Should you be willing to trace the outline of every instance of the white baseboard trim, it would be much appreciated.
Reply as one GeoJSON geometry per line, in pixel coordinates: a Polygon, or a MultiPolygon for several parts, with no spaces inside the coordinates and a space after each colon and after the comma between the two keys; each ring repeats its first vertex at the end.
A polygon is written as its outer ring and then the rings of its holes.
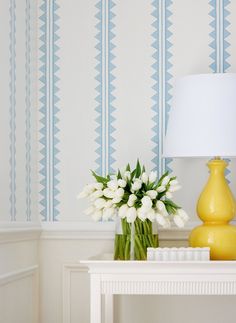
{"type": "Polygon", "coordinates": [[[31,276],[36,275],[38,270],[38,265],[33,265],[19,270],[13,271],[3,275],[0,275],[0,286],[8,284],[21,279],[31,276]]]}
{"type": "MultiPolygon", "coordinates": [[[[42,230],[41,239],[44,240],[113,240],[114,238],[115,225],[114,222],[97,223],[89,222],[85,222],[79,221],[77,222],[58,222],[50,223],[46,222],[42,223],[42,230]]],[[[196,226],[200,224],[200,222],[190,222],[185,228],[181,229],[174,227],[170,229],[159,229],[159,234],[160,240],[167,241],[184,240],[188,239],[189,234],[192,229],[196,226]]]]}

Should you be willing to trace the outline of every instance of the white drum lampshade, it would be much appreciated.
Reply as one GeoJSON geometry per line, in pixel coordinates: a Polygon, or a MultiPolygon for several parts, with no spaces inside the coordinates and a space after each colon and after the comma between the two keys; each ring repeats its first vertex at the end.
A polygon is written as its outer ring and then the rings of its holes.
{"type": "Polygon", "coordinates": [[[236,156],[236,74],[223,74],[208,74],[192,75],[181,78],[176,82],[171,111],[166,136],[164,147],[164,157],[212,157],[216,156],[229,157],[236,156]]]}

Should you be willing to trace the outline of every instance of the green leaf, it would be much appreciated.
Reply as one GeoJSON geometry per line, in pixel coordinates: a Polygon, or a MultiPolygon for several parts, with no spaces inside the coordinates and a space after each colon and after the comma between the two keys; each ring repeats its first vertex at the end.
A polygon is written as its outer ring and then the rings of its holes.
{"type": "Polygon", "coordinates": [[[105,184],[110,180],[106,178],[98,175],[93,171],[92,172],[91,170],[92,174],[96,180],[97,182],[105,184]]]}
{"type": "Polygon", "coordinates": [[[158,182],[158,186],[160,186],[162,181],[169,173],[167,170],[161,177],[158,182]]]}
{"type": "Polygon", "coordinates": [[[117,177],[118,179],[122,179],[122,176],[120,170],[118,168],[118,172],[117,177]]]}
{"type": "Polygon", "coordinates": [[[135,174],[136,176],[137,179],[141,174],[141,167],[139,161],[139,159],[137,159],[136,170],[135,174]]]}
{"type": "Polygon", "coordinates": [[[180,209],[181,207],[176,204],[172,201],[168,199],[164,200],[166,201],[162,201],[166,204],[164,205],[168,205],[175,209],[180,209]]]}
{"type": "Polygon", "coordinates": [[[142,169],[142,173],[143,173],[147,170],[145,170],[145,166],[143,165],[142,169]]]}
{"type": "Polygon", "coordinates": [[[129,162],[126,167],[126,171],[130,171],[131,170],[129,162]]]}

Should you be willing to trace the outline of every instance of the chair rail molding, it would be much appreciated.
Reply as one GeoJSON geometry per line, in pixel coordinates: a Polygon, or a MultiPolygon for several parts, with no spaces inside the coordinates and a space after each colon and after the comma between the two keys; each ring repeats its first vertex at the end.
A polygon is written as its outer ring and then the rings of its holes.
{"type": "MultiPolygon", "coordinates": [[[[44,240],[101,240],[99,239],[114,240],[115,222],[91,222],[80,221],[76,222],[42,222],[42,230],[41,239],[44,240]]],[[[188,223],[185,228],[179,229],[181,228],[174,227],[167,229],[159,228],[159,236],[160,240],[165,241],[187,240],[190,232],[194,227],[201,223],[196,221],[188,223]]]]}
{"type": "Polygon", "coordinates": [[[24,241],[35,240],[39,240],[42,230],[41,225],[40,223],[36,223],[26,222],[17,223],[5,222],[7,223],[2,222],[0,225],[0,244],[3,243],[17,242],[24,241]]]}

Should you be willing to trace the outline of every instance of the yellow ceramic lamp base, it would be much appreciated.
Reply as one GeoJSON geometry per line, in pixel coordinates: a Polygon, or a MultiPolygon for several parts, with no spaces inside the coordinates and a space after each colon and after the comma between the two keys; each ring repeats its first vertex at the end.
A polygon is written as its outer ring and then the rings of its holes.
{"type": "Polygon", "coordinates": [[[208,166],[210,169],[210,175],[209,180],[199,198],[197,206],[197,214],[204,223],[200,226],[194,229],[191,233],[189,239],[190,246],[195,247],[210,247],[212,260],[236,260],[236,227],[228,224],[230,220],[232,220],[235,214],[235,201],[231,191],[224,177],[224,172],[227,164],[224,160],[216,159],[209,162],[208,166]]]}

